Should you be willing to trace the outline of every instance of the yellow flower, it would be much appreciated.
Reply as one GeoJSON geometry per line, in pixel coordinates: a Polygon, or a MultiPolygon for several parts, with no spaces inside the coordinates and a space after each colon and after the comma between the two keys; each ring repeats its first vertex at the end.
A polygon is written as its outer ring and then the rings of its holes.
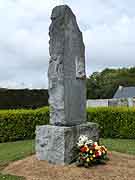
{"type": "Polygon", "coordinates": [[[108,152],[107,151],[107,148],[105,146],[101,146],[102,149],[103,147],[104,151],[108,152]]]}
{"type": "Polygon", "coordinates": [[[94,151],[90,150],[90,154],[94,153],[92,152],[94,151]]]}
{"type": "Polygon", "coordinates": [[[93,157],[96,157],[94,153],[93,157]]]}
{"type": "Polygon", "coordinates": [[[95,148],[95,150],[100,150],[101,146],[98,146],[98,144],[95,148]]]}
{"type": "Polygon", "coordinates": [[[93,160],[93,157],[91,157],[90,160],[93,160]]]}
{"type": "Polygon", "coordinates": [[[86,147],[86,152],[90,151],[89,150],[89,147],[88,146],[84,146],[86,147]]]}
{"type": "Polygon", "coordinates": [[[89,162],[91,160],[88,158],[87,157],[86,162],[89,162]]]}

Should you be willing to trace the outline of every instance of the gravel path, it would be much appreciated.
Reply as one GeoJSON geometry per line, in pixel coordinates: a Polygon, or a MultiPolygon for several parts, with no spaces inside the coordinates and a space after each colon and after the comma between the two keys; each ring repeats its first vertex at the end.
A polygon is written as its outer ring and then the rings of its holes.
{"type": "Polygon", "coordinates": [[[95,167],[87,168],[77,167],[74,165],[64,166],[48,164],[46,161],[38,161],[35,156],[35,155],[28,157],[22,160],[17,161],[12,163],[4,169],[4,172],[7,173],[19,176],[24,176],[28,180],[135,180],[135,156],[132,156],[124,154],[113,152],[109,154],[110,161],[105,165],[100,165],[95,167]]]}

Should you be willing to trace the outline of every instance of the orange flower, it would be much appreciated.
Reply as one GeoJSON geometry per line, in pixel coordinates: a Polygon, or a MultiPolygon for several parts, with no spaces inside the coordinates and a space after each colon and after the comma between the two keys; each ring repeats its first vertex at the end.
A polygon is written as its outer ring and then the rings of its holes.
{"type": "Polygon", "coordinates": [[[103,151],[107,152],[107,150],[105,146],[101,146],[100,150],[103,152],[103,151]]]}
{"type": "Polygon", "coordinates": [[[82,152],[88,152],[89,150],[88,146],[84,146],[80,149],[81,151],[82,152]]]}

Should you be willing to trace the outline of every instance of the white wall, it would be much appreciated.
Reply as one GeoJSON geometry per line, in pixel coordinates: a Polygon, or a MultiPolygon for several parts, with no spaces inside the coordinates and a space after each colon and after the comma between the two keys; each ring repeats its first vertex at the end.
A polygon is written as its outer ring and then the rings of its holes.
{"type": "Polygon", "coordinates": [[[95,99],[97,100],[92,99],[88,99],[87,102],[87,107],[101,107],[116,106],[121,106],[132,107],[134,106],[135,108],[135,98],[125,98],[121,99],[95,99]]]}
{"type": "Polygon", "coordinates": [[[108,107],[108,99],[97,99],[95,100],[87,100],[87,107],[108,107]]]}

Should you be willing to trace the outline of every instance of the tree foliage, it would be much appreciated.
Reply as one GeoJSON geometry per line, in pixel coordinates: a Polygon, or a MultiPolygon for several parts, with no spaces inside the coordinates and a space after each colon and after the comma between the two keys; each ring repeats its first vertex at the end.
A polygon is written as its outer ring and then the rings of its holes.
{"type": "Polygon", "coordinates": [[[128,86],[135,86],[135,67],[133,67],[131,68],[113,69],[105,69],[101,72],[95,72],[88,78],[87,79],[87,99],[99,99],[112,98],[114,94],[119,86],[120,85],[125,87],[128,86]]]}

